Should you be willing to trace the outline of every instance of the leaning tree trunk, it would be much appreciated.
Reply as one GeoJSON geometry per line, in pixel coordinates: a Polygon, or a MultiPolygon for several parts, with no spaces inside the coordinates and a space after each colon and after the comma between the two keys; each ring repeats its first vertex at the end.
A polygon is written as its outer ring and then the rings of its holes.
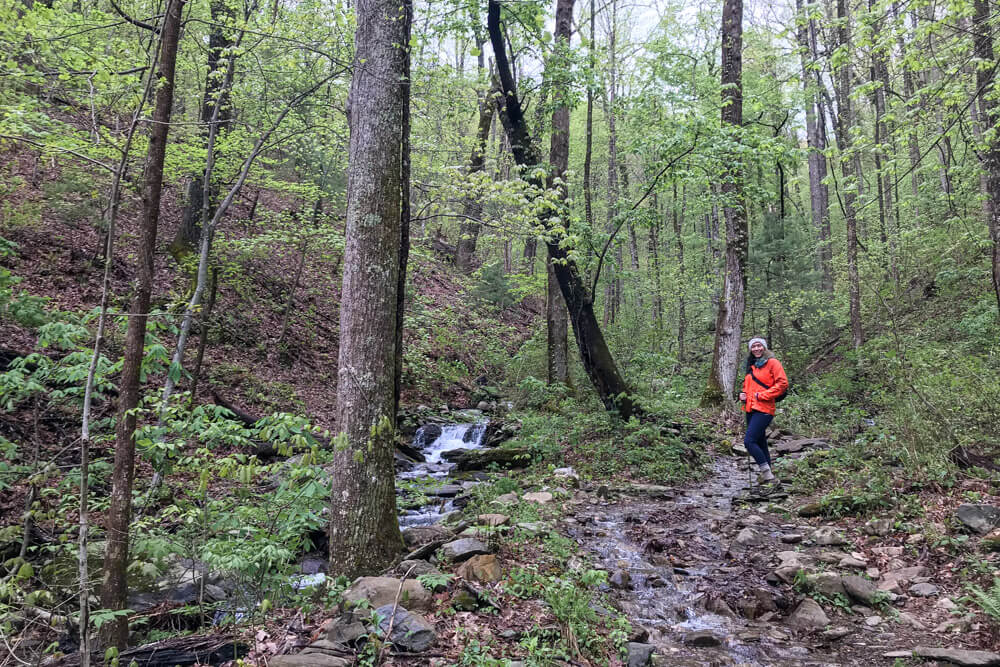
{"type": "MultiPolygon", "coordinates": [[[[631,396],[631,391],[621,375],[605,340],[594,312],[592,298],[573,259],[561,243],[565,238],[566,232],[548,228],[546,242],[558,283],[567,307],[583,366],[606,409],[627,420],[639,411],[631,396]]],[[[501,6],[499,0],[489,0],[487,23],[502,89],[497,101],[499,114],[509,139],[511,150],[517,164],[522,167],[536,166],[539,162],[531,144],[507,55],[500,20],[501,6]]],[[[547,226],[549,220],[541,221],[547,226]]],[[[536,186],[544,185],[535,181],[536,186]]],[[[563,0],[571,5],[571,0],[563,0]]]]}
{"type": "MultiPolygon", "coordinates": [[[[723,197],[726,232],[726,260],[724,284],[717,315],[712,369],[702,400],[702,405],[732,405],[736,374],[739,357],[746,297],[748,244],[748,233],[741,172],[738,155],[733,154],[729,160],[729,165],[721,187],[723,197]]],[[[738,133],[742,123],[742,0],[725,0],[723,8],[721,73],[722,91],[722,125],[732,133],[734,141],[740,141],[738,133]]]]}
{"type": "MultiPolygon", "coordinates": [[[[976,79],[981,119],[986,127],[995,128],[1000,126],[1000,110],[992,93],[995,88],[995,77],[997,65],[994,59],[993,42],[989,26],[990,12],[990,3],[986,0],[974,0],[974,52],[979,62],[976,79]]],[[[992,245],[992,281],[1000,316],[1000,139],[994,131],[986,146],[980,150],[980,158],[986,177],[986,206],[988,211],[987,222],[992,245]]]]}
{"type": "MultiPolygon", "coordinates": [[[[561,217],[568,219],[568,191],[565,179],[569,161],[569,140],[570,122],[569,91],[561,78],[551,76],[551,91],[553,107],[550,146],[548,189],[558,188],[560,205],[563,210],[561,217]]],[[[568,316],[551,257],[547,261],[547,335],[548,382],[567,384],[569,380],[567,336],[568,332],[568,316]]],[[[548,67],[563,68],[568,66],[574,0],[557,0],[556,19],[554,30],[554,47],[548,67]]]]}
{"type": "MultiPolygon", "coordinates": [[[[114,463],[110,504],[106,519],[107,542],[101,591],[101,605],[106,610],[125,610],[128,592],[126,574],[134,474],[136,413],[140,395],[139,382],[154,275],[154,255],[162,190],[164,163],[173,99],[175,70],[184,0],[171,0],[167,6],[161,30],[157,94],[152,118],[142,197],[143,204],[135,294],[132,300],[128,322],[119,391],[114,463]]],[[[128,621],[126,616],[116,616],[101,627],[102,643],[123,650],[127,645],[128,621]]]]}
{"type": "Polygon", "coordinates": [[[395,408],[396,341],[400,264],[403,155],[406,95],[399,83],[409,78],[405,45],[409,43],[409,13],[406,6],[391,0],[359,0],[356,4],[356,49],[349,101],[349,130],[348,204],[341,301],[336,418],[339,431],[334,467],[338,472],[333,481],[329,529],[330,572],[351,576],[380,571],[390,564],[403,547],[396,514],[393,461],[395,408]]]}

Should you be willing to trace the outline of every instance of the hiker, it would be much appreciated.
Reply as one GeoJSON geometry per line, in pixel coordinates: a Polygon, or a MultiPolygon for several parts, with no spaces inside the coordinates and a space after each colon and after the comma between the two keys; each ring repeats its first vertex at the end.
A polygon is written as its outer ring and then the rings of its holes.
{"type": "Polygon", "coordinates": [[[755,337],[748,342],[749,354],[746,361],[745,379],[738,399],[744,403],[747,426],[744,441],[745,447],[759,467],[759,481],[768,483],[777,481],[771,469],[771,461],[766,438],[766,429],[773,419],[776,406],[776,398],[783,397],[788,387],[788,380],[782,365],[767,347],[766,339],[755,337]]]}

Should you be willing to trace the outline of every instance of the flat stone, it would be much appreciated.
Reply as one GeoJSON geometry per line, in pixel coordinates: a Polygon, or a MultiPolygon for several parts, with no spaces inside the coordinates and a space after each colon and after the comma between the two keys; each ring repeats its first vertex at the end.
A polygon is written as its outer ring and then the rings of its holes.
{"type": "Polygon", "coordinates": [[[643,667],[648,664],[655,648],[654,645],[636,642],[629,642],[626,644],[627,658],[627,663],[628,667],[643,667]]]}
{"type": "Polygon", "coordinates": [[[847,594],[841,581],[841,577],[834,573],[824,572],[819,574],[810,575],[807,579],[808,584],[811,589],[828,597],[847,594]]]}
{"type": "Polygon", "coordinates": [[[723,642],[721,638],[711,631],[705,630],[687,633],[684,637],[684,643],[690,646],[704,648],[708,648],[720,646],[723,642]]]}
{"type": "Polygon", "coordinates": [[[478,515],[477,520],[480,524],[493,527],[499,526],[507,524],[509,520],[509,516],[502,514],[484,514],[478,515]]]}
{"type": "Polygon", "coordinates": [[[275,656],[268,659],[268,665],[272,667],[350,667],[354,662],[353,658],[340,657],[320,652],[313,653],[303,653],[292,655],[287,655],[275,656]]]}
{"type": "Polygon", "coordinates": [[[513,505],[519,503],[519,498],[516,494],[512,493],[508,493],[499,496],[492,501],[494,504],[503,505],[513,505]]]}
{"type": "Polygon", "coordinates": [[[866,626],[871,627],[876,627],[880,625],[883,621],[881,617],[877,615],[873,615],[866,618],[864,622],[866,626]]]}
{"type": "Polygon", "coordinates": [[[918,647],[913,650],[914,654],[925,659],[942,660],[964,667],[1000,667],[1000,654],[992,652],[949,648],[918,647]]]}
{"type": "Polygon", "coordinates": [[[935,585],[928,583],[917,583],[909,588],[909,593],[914,596],[919,597],[930,597],[938,594],[940,589],[935,585]]]}
{"type": "Polygon", "coordinates": [[[810,598],[804,598],[786,620],[787,625],[797,628],[807,630],[812,630],[822,628],[829,624],[829,619],[820,605],[810,598]]]}
{"type": "Polygon", "coordinates": [[[870,606],[874,601],[878,594],[878,590],[872,582],[857,575],[849,575],[841,578],[841,582],[845,591],[850,598],[862,604],[870,606]]]}
{"type": "Polygon", "coordinates": [[[782,582],[788,584],[793,584],[799,572],[800,572],[804,569],[802,565],[794,565],[780,566],[773,571],[773,575],[782,582]]]}
{"type": "Polygon", "coordinates": [[[902,556],[904,552],[904,547],[898,546],[886,546],[884,547],[874,547],[871,549],[872,553],[892,558],[902,556]]]}
{"type": "Polygon", "coordinates": [[[522,498],[523,500],[540,504],[547,504],[553,500],[553,494],[548,492],[531,492],[523,494],[522,498]]]}
{"type": "Polygon", "coordinates": [[[551,529],[551,525],[545,522],[539,521],[535,522],[519,522],[515,527],[532,535],[537,535],[549,532],[551,529]]]}
{"type": "Polygon", "coordinates": [[[489,554],[489,548],[482,542],[474,538],[463,538],[444,544],[441,549],[441,553],[445,558],[454,562],[460,562],[468,559],[476,555],[485,554],[489,554]]]}
{"type": "Polygon", "coordinates": [[[811,537],[818,545],[827,546],[831,546],[847,544],[847,538],[838,530],[832,526],[821,526],[814,531],[811,537]]]}
{"type": "Polygon", "coordinates": [[[392,630],[389,638],[396,649],[407,652],[419,653],[425,651],[433,644],[437,637],[434,626],[421,616],[401,607],[396,607],[394,620],[390,619],[393,615],[393,604],[381,606],[375,610],[381,618],[379,628],[383,636],[389,629],[390,620],[392,620],[392,630]]]}
{"type": "Polygon", "coordinates": [[[800,543],[804,539],[804,535],[800,533],[788,533],[781,535],[780,540],[782,543],[791,544],[795,544],[800,543]]]}
{"type": "Polygon", "coordinates": [[[367,631],[363,623],[355,619],[354,615],[350,613],[346,613],[335,619],[327,626],[326,642],[327,641],[335,645],[344,645],[349,644],[367,633],[367,631]]]}
{"type": "Polygon", "coordinates": [[[839,626],[825,631],[820,635],[825,639],[829,641],[835,641],[843,638],[849,635],[854,631],[850,628],[845,626],[839,626]]]}
{"type": "Polygon", "coordinates": [[[462,486],[457,484],[447,484],[436,488],[429,489],[424,492],[427,496],[447,498],[455,497],[464,490],[462,486]]]}
{"type": "Polygon", "coordinates": [[[898,621],[902,624],[921,631],[927,630],[927,627],[909,612],[900,612],[898,616],[898,621]]]}
{"type": "Polygon", "coordinates": [[[343,600],[354,605],[367,599],[374,608],[393,603],[398,592],[400,603],[413,609],[430,610],[432,603],[432,596],[417,579],[408,579],[402,582],[402,589],[400,593],[401,579],[389,577],[361,577],[353,582],[351,586],[343,594],[343,600]]]}
{"type": "Polygon", "coordinates": [[[956,516],[965,526],[974,531],[981,534],[986,534],[1000,523],[1000,508],[986,504],[961,504],[956,511],[956,516]]]}
{"type": "Polygon", "coordinates": [[[865,569],[867,566],[867,562],[852,556],[847,556],[839,561],[838,566],[846,568],[865,569]]]}
{"type": "Polygon", "coordinates": [[[914,566],[896,569],[884,574],[878,586],[879,590],[889,591],[897,593],[902,592],[902,586],[916,577],[925,576],[927,572],[927,568],[922,566],[914,566]]]}

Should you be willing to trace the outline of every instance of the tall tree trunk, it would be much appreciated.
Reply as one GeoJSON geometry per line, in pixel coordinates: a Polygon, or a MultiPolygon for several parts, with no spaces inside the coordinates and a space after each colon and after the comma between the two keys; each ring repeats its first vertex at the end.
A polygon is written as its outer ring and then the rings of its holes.
{"type": "Polygon", "coordinates": [[[333,479],[329,531],[330,572],[352,576],[384,570],[404,547],[397,519],[393,465],[399,298],[403,204],[402,170],[407,98],[404,86],[384,83],[408,81],[406,46],[409,42],[409,7],[390,0],[357,0],[354,69],[349,97],[349,128],[348,202],[341,300],[336,419],[339,432],[334,468],[339,472],[333,479]]]}
{"type": "Polygon", "coordinates": [[[596,36],[596,19],[595,0],[590,0],[590,41],[588,47],[588,64],[590,81],[588,81],[587,88],[586,131],[583,183],[585,210],[587,230],[592,232],[594,228],[594,218],[592,204],[592,163],[593,131],[594,81],[596,74],[595,40],[596,36]]]}
{"type": "MultiPolygon", "coordinates": [[[[920,177],[919,171],[920,153],[917,125],[914,118],[908,120],[907,144],[910,164],[910,180],[915,226],[920,227],[920,204],[919,199],[920,177]]],[[[905,104],[910,108],[916,102],[915,87],[913,73],[906,59],[907,42],[903,35],[905,31],[901,30],[898,37],[898,45],[902,59],[901,66],[903,77],[903,91],[905,104]]],[[[898,3],[894,2],[893,7],[894,17],[898,23],[901,16],[898,3]]]]}
{"type": "MultiPolygon", "coordinates": [[[[582,364],[606,409],[626,420],[639,411],[631,396],[631,391],[619,371],[594,314],[592,298],[573,259],[562,245],[566,232],[550,228],[546,217],[542,222],[547,229],[546,243],[560,289],[567,306],[582,364]]],[[[507,56],[500,18],[501,6],[499,0],[488,0],[488,30],[496,61],[502,94],[497,99],[499,114],[510,141],[511,151],[518,165],[524,167],[536,166],[539,162],[533,150],[507,56]]],[[[571,8],[573,0],[564,0],[571,8]]]]}
{"type": "MultiPolygon", "coordinates": [[[[173,101],[174,78],[184,0],[169,0],[161,27],[157,93],[152,118],[142,195],[143,207],[137,263],[136,289],[131,304],[126,336],[116,421],[115,453],[110,504],[106,519],[107,542],[101,591],[101,605],[106,610],[125,610],[128,592],[126,575],[134,473],[136,413],[140,395],[139,382],[154,275],[154,257],[161,197],[165,154],[173,101]]],[[[128,637],[128,619],[118,615],[101,627],[102,644],[125,649],[128,637]]]]}
{"type": "Polygon", "coordinates": [[[647,250],[647,262],[652,284],[652,322],[655,329],[660,330],[663,325],[663,309],[661,287],[661,275],[659,254],[660,232],[660,209],[657,195],[654,191],[652,206],[652,219],[648,229],[647,250]]]}
{"type": "MultiPolygon", "coordinates": [[[[553,110],[551,124],[548,189],[558,188],[560,203],[563,211],[559,216],[568,220],[568,190],[565,179],[569,161],[569,139],[570,125],[569,90],[562,77],[550,76],[553,110]]],[[[547,334],[548,382],[567,384],[569,380],[567,335],[568,331],[568,315],[555,273],[551,256],[547,260],[547,334]]],[[[560,69],[568,67],[571,37],[574,0],[557,0],[555,25],[553,35],[554,46],[550,61],[546,66],[560,69]]]]}
{"type": "Polygon", "coordinates": [[[684,215],[686,210],[686,187],[682,188],[681,198],[678,202],[677,184],[676,179],[673,184],[672,219],[678,264],[678,313],[677,336],[678,351],[677,358],[679,364],[687,358],[685,344],[687,323],[686,310],[686,296],[687,282],[684,255],[684,248],[682,232],[684,215]]]}
{"type": "MultiPolygon", "coordinates": [[[[611,12],[609,34],[609,64],[607,88],[604,98],[604,109],[608,126],[607,212],[606,219],[606,233],[613,234],[615,227],[615,219],[619,211],[619,200],[620,196],[618,174],[616,117],[617,87],[617,0],[610,0],[611,12]]],[[[622,244],[615,240],[615,258],[614,271],[608,273],[609,289],[606,293],[608,300],[605,305],[605,325],[613,323],[619,312],[623,301],[623,285],[622,274],[624,270],[622,244]]]]}
{"type": "MultiPolygon", "coordinates": [[[[471,272],[475,250],[481,225],[478,221],[482,217],[483,209],[481,198],[473,196],[466,199],[463,208],[463,219],[460,225],[460,235],[456,248],[455,262],[458,269],[465,274],[471,272]]],[[[468,174],[480,173],[484,170],[486,146],[490,127],[493,119],[494,106],[488,98],[492,92],[480,94],[479,105],[479,118],[476,139],[470,159],[468,174]]],[[[482,44],[479,44],[480,52],[482,54],[482,44]]]]}
{"type": "MultiPolygon", "coordinates": [[[[723,292],[718,308],[711,373],[702,400],[702,405],[733,405],[733,393],[741,343],[747,279],[748,233],[743,188],[743,177],[739,156],[735,154],[729,158],[729,164],[721,188],[723,197],[726,232],[726,262],[723,292]]],[[[743,7],[742,0],[725,0],[723,5],[721,70],[722,102],[721,122],[724,130],[732,134],[732,141],[742,141],[739,134],[742,124],[742,25],[743,7]]]]}
{"type": "MultiPolygon", "coordinates": [[[[990,4],[988,0],[974,0],[974,53],[978,61],[976,79],[981,117],[986,127],[995,128],[1000,126],[1000,110],[993,95],[996,86],[995,77],[997,66],[994,56],[992,35],[989,23],[990,17],[990,4]]],[[[1000,138],[994,131],[988,142],[979,152],[982,168],[986,175],[987,224],[992,244],[992,281],[998,305],[998,316],[1000,316],[1000,138]]]]}
{"type": "Polygon", "coordinates": [[[799,45],[803,88],[805,96],[805,111],[807,135],[810,197],[810,207],[813,225],[819,241],[816,256],[817,269],[821,277],[821,290],[833,293],[832,255],[830,241],[829,194],[827,185],[823,182],[828,174],[825,154],[825,133],[817,118],[817,96],[818,74],[810,69],[810,63],[818,60],[815,38],[815,22],[804,14],[802,0],[796,0],[797,10],[800,14],[797,35],[799,45]]]}
{"type": "MultiPolygon", "coordinates": [[[[847,231],[847,249],[850,321],[854,349],[859,349],[863,341],[863,333],[860,309],[860,282],[858,268],[858,233],[855,207],[856,191],[850,184],[851,180],[860,181],[860,174],[854,173],[852,165],[851,134],[853,123],[852,103],[850,98],[851,88],[851,77],[849,60],[842,63],[836,73],[838,82],[836,90],[838,113],[838,138],[842,175],[846,186],[842,194],[842,198],[847,231]]],[[[839,23],[837,30],[838,47],[848,49],[850,45],[850,31],[846,0],[837,0],[837,15],[839,23]]]]}
{"type": "MultiPolygon", "coordinates": [[[[233,53],[226,53],[233,45],[233,40],[229,37],[225,24],[234,17],[232,10],[225,0],[210,0],[211,25],[209,30],[208,65],[200,117],[202,133],[208,145],[209,126],[213,122],[217,124],[216,137],[222,136],[233,116],[229,103],[227,85],[229,78],[221,75],[227,67],[226,60],[235,57],[233,53]]],[[[185,255],[193,252],[200,237],[203,224],[203,201],[205,197],[203,177],[199,174],[191,178],[186,191],[186,202],[181,221],[170,249],[175,258],[179,260],[185,255]]],[[[213,203],[217,196],[216,188],[211,185],[208,198],[213,203]]],[[[214,150],[214,146],[209,144],[208,151],[214,150]]],[[[210,208],[208,218],[213,214],[210,208]]]]}
{"type": "MultiPolygon", "coordinates": [[[[401,124],[399,185],[400,193],[400,229],[399,270],[397,284],[394,342],[395,355],[394,364],[393,424],[397,424],[400,410],[404,353],[403,339],[405,314],[406,283],[410,248],[411,212],[410,190],[411,176],[411,108],[412,82],[410,77],[411,67],[411,50],[407,47],[404,54],[403,75],[400,79],[402,126],[401,124]]],[[[413,18],[413,0],[403,0],[401,6],[404,14],[406,44],[410,44],[413,18]]],[[[483,150],[485,151],[485,133],[483,133],[483,150]]],[[[480,56],[480,68],[482,68],[482,56],[480,56]]]]}

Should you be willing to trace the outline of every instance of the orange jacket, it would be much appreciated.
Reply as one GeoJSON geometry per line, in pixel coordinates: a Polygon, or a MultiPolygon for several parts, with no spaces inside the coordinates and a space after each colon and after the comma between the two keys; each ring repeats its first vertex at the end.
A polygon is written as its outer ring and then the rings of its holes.
{"type": "Polygon", "coordinates": [[[747,397],[744,408],[746,412],[756,411],[774,415],[776,406],[774,398],[787,390],[788,386],[787,376],[780,362],[772,356],[762,368],[752,367],[753,374],[759,381],[771,388],[766,388],[754,380],[750,373],[746,373],[742,391],[746,393],[747,397]]]}

